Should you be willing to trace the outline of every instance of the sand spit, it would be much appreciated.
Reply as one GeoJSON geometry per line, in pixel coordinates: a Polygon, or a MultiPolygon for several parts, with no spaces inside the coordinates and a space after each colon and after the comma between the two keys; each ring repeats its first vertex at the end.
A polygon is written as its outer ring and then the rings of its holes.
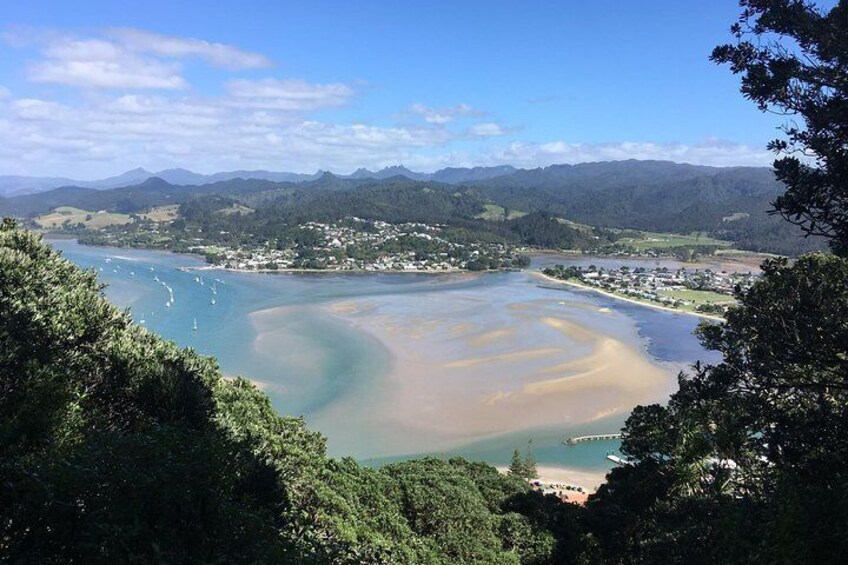
{"type": "Polygon", "coordinates": [[[564,280],[549,276],[539,272],[533,272],[534,275],[543,279],[548,282],[564,285],[592,292],[617,300],[650,308],[666,311],[672,313],[693,316],[714,321],[725,322],[723,317],[683,310],[657,304],[643,300],[639,300],[627,297],[621,294],[605,291],[589,285],[583,284],[570,280],[564,280]]]}

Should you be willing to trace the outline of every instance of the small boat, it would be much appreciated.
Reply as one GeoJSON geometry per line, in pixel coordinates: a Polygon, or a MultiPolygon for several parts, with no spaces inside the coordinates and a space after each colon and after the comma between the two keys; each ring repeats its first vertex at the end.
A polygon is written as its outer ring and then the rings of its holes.
{"type": "Polygon", "coordinates": [[[210,302],[211,305],[215,305],[216,303],[216,302],[215,298],[212,298],[210,302]]]}
{"type": "Polygon", "coordinates": [[[170,302],[166,302],[165,305],[166,308],[170,308],[171,307],[171,303],[170,302]]]}
{"type": "Polygon", "coordinates": [[[197,331],[198,329],[197,321],[195,317],[193,323],[193,331],[197,331]]]}

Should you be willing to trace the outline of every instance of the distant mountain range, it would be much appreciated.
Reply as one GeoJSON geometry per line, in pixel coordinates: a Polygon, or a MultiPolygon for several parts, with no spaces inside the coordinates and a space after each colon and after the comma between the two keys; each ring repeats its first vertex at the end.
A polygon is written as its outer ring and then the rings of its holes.
{"type": "MultiPolygon", "coordinates": [[[[175,168],[151,172],[139,167],[117,176],[91,181],[83,181],[60,177],[0,176],[0,197],[7,197],[38,193],[62,187],[70,186],[102,190],[137,185],[151,178],[159,178],[173,185],[190,186],[197,186],[238,179],[252,179],[296,183],[312,181],[320,178],[325,172],[320,170],[313,174],[306,174],[257,170],[242,170],[204,174],[196,173],[187,169],[175,168]]],[[[505,166],[464,168],[447,168],[431,173],[422,173],[414,172],[402,166],[394,166],[375,171],[361,168],[350,175],[334,175],[339,178],[381,180],[397,176],[401,176],[414,180],[455,184],[483,180],[511,174],[519,170],[511,166],[505,166]]]]}
{"type": "MultiPolygon", "coordinates": [[[[629,160],[521,169],[506,166],[440,170],[432,174],[416,173],[403,167],[391,167],[375,172],[362,169],[344,177],[325,172],[308,175],[246,171],[202,175],[179,169],[158,172],[156,177],[141,169],[82,186],[64,186],[33,193],[0,198],[0,214],[32,219],[59,206],[72,206],[85,210],[136,213],[158,205],[195,203],[201,208],[222,199],[260,211],[273,208],[274,214],[301,220],[338,218],[351,215],[398,221],[442,220],[451,217],[456,224],[475,222],[486,206],[528,213],[540,212],[591,226],[677,233],[703,232],[746,249],[792,255],[824,247],[821,239],[803,239],[799,229],[767,213],[773,200],[785,191],[769,168],[695,166],[662,161],[629,160]],[[450,195],[466,194],[462,208],[453,207],[450,195]],[[113,182],[125,185],[107,189],[113,182]]],[[[49,186],[29,178],[28,188],[49,186]]]]}

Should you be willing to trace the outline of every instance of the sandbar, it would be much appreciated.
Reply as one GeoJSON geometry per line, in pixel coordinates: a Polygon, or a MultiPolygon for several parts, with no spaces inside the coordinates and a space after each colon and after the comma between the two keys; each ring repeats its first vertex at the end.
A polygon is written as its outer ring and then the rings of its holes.
{"type": "MultiPolygon", "coordinates": [[[[677,383],[671,370],[652,361],[635,338],[631,343],[601,333],[579,321],[582,316],[604,316],[596,311],[587,311],[582,304],[571,307],[553,299],[516,301],[493,307],[475,293],[450,292],[417,308],[412,316],[404,297],[368,297],[368,305],[357,306],[355,299],[345,301],[345,305],[327,304],[324,310],[378,339],[392,354],[391,368],[379,381],[384,400],[370,405],[372,416],[386,430],[405,430],[404,453],[431,452],[456,448],[464,444],[517,431],[561,426],[565,435],[570,428],[616,416],[622,421],[635,405],[663,400],[677,383]]],[[[380,455],[394,454],[375,446],[380,455]]],[[[334,417],[345,418],[339,410],[334,417]]]]}

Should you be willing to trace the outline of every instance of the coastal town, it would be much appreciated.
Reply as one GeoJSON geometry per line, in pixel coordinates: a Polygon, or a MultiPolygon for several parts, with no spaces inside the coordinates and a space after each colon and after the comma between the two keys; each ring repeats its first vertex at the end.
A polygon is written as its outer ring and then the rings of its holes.
{"type": "Polygon", "coordinates": [[[666,267],[647,268],[622,266],[618,268],[606,268],[593,265],[585,266],[556,266],[542,270],[543,275],[559,280],[568,281],[584,286],[639,301],[658,304],[669,308],[705,314],[723,314],[727,308],[735,303],[734,296],[735,289],[748,289],[760,276],[752,272],[731,272],[686,268],[670,269],[666,267]]]}
{"type": "Polygon", "coordinates": [[[316,270],[382,272],[444,272],[468,270],[475,271],[494,269],[519,269],[529,265],[529,258],[522,254],[523,249],[509,246],[499,242],[462,241],[455,237],[445,237],[446,226],[411,222],[398,224],[349,217],[338,223],[307,222],[299,225],[288,241],[275,241],[253,247],[223,247],[219,245],[199,244],[190,246],[188,250],[205,256],[211,265],[236,270],[316,270]]]}

